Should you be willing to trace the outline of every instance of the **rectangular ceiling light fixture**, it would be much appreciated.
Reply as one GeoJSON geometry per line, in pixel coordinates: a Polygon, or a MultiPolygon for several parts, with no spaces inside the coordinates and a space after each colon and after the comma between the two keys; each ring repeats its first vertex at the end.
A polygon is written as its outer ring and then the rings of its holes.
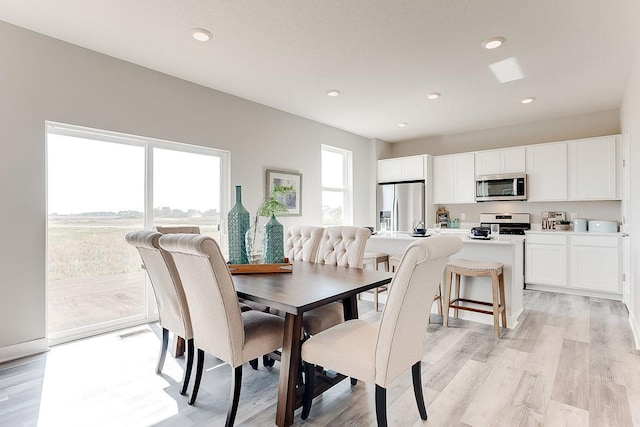
{"type": "Polygon", "coordinates": [[[512,81],[518,80],[524,78],[524,75],[515,57],[512,57],[489,65],[490,68],[497,80],[501,83],[506,83],[512,81]]]}

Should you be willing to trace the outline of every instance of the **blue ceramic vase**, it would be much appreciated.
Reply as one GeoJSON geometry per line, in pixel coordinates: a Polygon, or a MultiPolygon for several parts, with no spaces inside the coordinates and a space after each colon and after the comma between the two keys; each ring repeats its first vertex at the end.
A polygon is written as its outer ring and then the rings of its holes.
{"type": "Polygon", "coordinates": [[[275,263],[284,263],[283,229],[282,224],[277,221],[275,215],[272,215],[270,220],[264,225],[264,263],[270,264],[275,263]]]}
{"type": "Polygon", "coordinates": [[[236,203],[229,212],[227,216],[228,226],[228,237],[229,263],[234,264],[248,264],[248,260],[246,250],[245,236],[250,225],[250,216],[248,211],[242,206],[241,186],[236,186],[236,203]]]}

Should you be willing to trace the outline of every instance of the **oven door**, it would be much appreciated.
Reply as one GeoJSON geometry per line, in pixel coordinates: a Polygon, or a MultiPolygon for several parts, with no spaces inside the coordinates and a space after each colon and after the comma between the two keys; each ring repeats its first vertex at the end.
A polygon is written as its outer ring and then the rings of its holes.
{"type": "Polygon", "coordinates": [[[476,178],[476,201],[490,201],[513,200],[526,200],[526,176],[522,175],[492,175],[490,176],[480,176],[476,178]]]}

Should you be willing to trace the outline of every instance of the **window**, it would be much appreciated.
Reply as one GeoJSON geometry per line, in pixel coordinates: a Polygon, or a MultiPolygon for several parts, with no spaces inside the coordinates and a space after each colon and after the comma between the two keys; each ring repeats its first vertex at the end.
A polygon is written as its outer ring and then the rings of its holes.
{"type": "Polygon", "coordinates": [[[323,145],[322,150],[322,221],[323,225],[351,225],[352,223],[352,153],[349,151],[323,145]]]}
{"type": "Polygon", "coordinates": [[[47,298],[48,312],[48,336],[52,344],[153,320],[156,315],[153,295],[137,251],[126,243],[124,237],[130,231],[152,228],[156,225],[192,224],[200,226],[201,232],[220,240],[220,211],[227,211],[228,179],[228,153],[223,151],[70,126],[50,123],[47,129],[48,242],[47,246],[48,266],[47,298]]]}

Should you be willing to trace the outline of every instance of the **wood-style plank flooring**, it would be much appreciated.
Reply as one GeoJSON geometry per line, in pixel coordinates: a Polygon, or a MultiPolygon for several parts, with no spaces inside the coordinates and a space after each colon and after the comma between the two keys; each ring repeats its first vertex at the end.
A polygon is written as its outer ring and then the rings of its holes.
{"type": "MultiPolygon", "coordinates": [[[[479,427],[488,426],[545,426],[640,427],[640,352],[635,350],[624,304],[608,300],[525,290],[525,309],[516,330],[503,330],[503,339],[495,340],[492,326],[451,319],[449,328],[443,328],[441,317],[433,314],[424,345],[423,385],[430,420],[422,422],[415,405],[409,372],[392,385],[387,394],[390,426],[415,426],[479,427]]],[[[57,346],[47,353],[0,365],[0,426],[216,426],[224,424],[229,392],[230,367],[213,358],[206,360],[207,371],[195,406],[190,407],[178,392],[184,360],[168,357],[162,376],[154,373],[160,331],[156,324],[57,346]]],[[[308,420],[302,421],[296,410],[295,425],[375,426],[373,386],[360,382],[354,387],[345,381],[315,400],[308,420]]],[[[274,426],[279,366],[254,371],[245,365],[236,426],[274,426]]],[[[371,302],[360,300],[361,318],[374,321],[381,314],[373,311],[371,302]]]]}

